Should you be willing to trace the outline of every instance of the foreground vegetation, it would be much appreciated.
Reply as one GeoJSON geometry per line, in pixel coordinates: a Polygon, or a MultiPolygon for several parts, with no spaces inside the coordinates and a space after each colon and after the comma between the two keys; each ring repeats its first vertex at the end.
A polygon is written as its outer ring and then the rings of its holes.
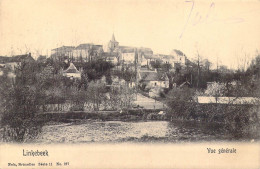
{"type": "MultiPolygon", "coordinates": [[[[198,104],[194,99],[197,95],[204,94],[215,97],[223,96],[244,97],[249,96],[260,97],[260,56],[258,56],[252,62],[250,66],[247,70],[234,72],[217,72],[216,75],[208,69],[200,70],[200,74],[196,77],[196,64],[190,71],[191,74],[183,73],[179,70],[172,74],[168,71],[171,83],[181,83],[189,77],[193,77],[191,86],[173,88],[173,87],[161,94],[161,100],[167,103],[169,109],[163,114],[158,114],[159,110],[131,110],[132,95],[134,91],[128,88],[106,88],[111,84],[112,64],[103,61],[97,62],[85,63],[81,80],[69,80],[60,73],[61,68],[65,68],[69,64],[56,62],[50,59],[45,62],[23,63],[15,69],[15,77],[10,77],[10,71],[7,67],[0,78],[0,118],[1,130],[3,134],[4,141],[22,142],[27,138],[34,138],[41,130],[42,126],[51,121],[58,122],[69,122],[73,119],[116,120],[128,121],[135,120],[172,120],[177,119],[202,122],[211,123],[220,123],[224,125],[226,129],[236,134],[245,135],[252,131],[256,131],[256,135],[259,134],[259,108],[257,104],[245,105],[198,104]],[[84,102],[92,103],[94,106],[94,113],[76,112],[39,114],[41,108],[48,104],[61,104],[68,101],[76,106],[80,105],[84,102]],[[218,82],[224,84],[216,87],[212,90],[203,93],[203,88],[208,80],[206,74],[216,77],[218,82]],[[102,103],[111,108],[115,112],[99,112],[102,103]],[[231,84],[236,81],[236,85],[231,84]],[[120,114],[121,108],[123,110],[120,114]]],[[[128,81],[135,76],[126,71],[121,72],[113,72],[128,81]]]]}

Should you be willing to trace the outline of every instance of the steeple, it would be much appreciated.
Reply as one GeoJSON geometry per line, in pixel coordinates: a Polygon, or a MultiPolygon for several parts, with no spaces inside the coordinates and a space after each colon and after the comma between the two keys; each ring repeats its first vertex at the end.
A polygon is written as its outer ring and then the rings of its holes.
{"type": "Polygon", "coordinates": [[[114,42],[116,42],[115,38],[114,33],[113,33],[111,41],[114,42]]]}
{"type": "Polygon", "coordinates": [[[120,43],[115,40],[114,32],[112,35],[112,39],[110,41],[108,45],[110,53],[111,52],[113,52],[118,46],[119,44],[120,43]]]}

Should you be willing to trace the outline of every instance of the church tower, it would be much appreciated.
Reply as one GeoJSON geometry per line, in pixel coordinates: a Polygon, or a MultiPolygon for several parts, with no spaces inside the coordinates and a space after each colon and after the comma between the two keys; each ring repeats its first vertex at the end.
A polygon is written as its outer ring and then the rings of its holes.
{"type": "Polygon", "coordinates": [[[112,38],[109,43],[109,45],[108,43],[109,52],[113,52],[118,46],[119,44],[120,43],[115,40],[115,38],[114,33],[113,32],[112,38]]]}

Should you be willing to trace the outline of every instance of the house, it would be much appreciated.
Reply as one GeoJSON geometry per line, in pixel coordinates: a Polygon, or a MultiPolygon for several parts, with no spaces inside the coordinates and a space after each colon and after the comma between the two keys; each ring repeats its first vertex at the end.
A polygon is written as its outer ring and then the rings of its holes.
{"type": "Polygon", "coordinates": [[[3,67],[5,64],[5,63],[10,61],[11,59],[11,57],[4,56],[0,56],[0,63],[3,67]]]}
{"type": "Polygon", "coordinates": [[[175,49],[171,51],[170,55],[173,56],[174,59],[173,60],[174,63],[178,63],[182,66],[185,66],[186,62],[186,56],[182,51],[175,49]]]}
{"type": "Polygon", "coordinates": [[[68,68],[62,72],[63,76],[68,77],[72,79],[81,79],[81,72],[77,70],[77,69],[73,63],[71,62],[68,68]]]}
{"type": "Polygon", "coordinates": [[[11,72],[8,73],[8,77],[13,78],[16,76],[15,73],[16,68],[20,66],[21,66],[22,63],[28,63],[33,62],[35,61],[31,55],[31,53],[27,54],[21,55],[18,55],[11,57],[4,56],[0,56],[0,75],[3,75],[3,69],[6,68],[10,68],[11,72]]]}
{"type": "Polygon", "coordinates": [[[174,65],[173,56],[169,55],[159,54],[154,54],[153,57],[154,59],[155,57],[154,61],[158,61],[162,63],[167,63],[172,64],[173,67],[174,65]]]}
{"type": "Polygon", "coordinates": [[[158,61],[165,64],[171,64],[173,68],[176,68],[176,64],[179,64],[180,66],[184,66],[186,65],[186,61],[187,59],[185,54],[179,50],[174,49],[169,55],[161,54],[154,54],[153,56],[154,60],[158,61]]]}
{"type": "Polygon", "coordinates": [[[151,48],[146,48],[140,47],[142,48],[138,48],[138,61],[139,65],[143,66],[147,66],[147,68],[150,64],[150,62],[153,58],[152,55],[153,57],[153,52],[151,48]]]}
{"type": "Polygon", "coordinates": [[[136,48],[132,47],[124,46],[120,46],[119,49],[120,55],[120,59],[122,63],[127,64],[134,64],[136,60],[137,55],[137,51],[136,48]]]}
{"type": "Polygon", "coordinates": [[[10,70],[15,70],[16,67],[20,65],[22,64],[20,63],[26,63],[33,62],[35,61],[31,55],[31,53],[22,55],[11,56],[13,57],[1,56],[0,59],[0,63],[2,67],[8,67],[12,69],[10,70]]]}
{"type": "Polygon", "coordinates": [[[138,74],[138,78],[139,84],[142,88],[146,89],[159,88],[168,88],[169,86],[169,80],[166,74],[166,73],[161,72],[157,72],[157,70],[153,71],[148,70],[146,71],[140,71],[138,74]]]}
{"type": "Polygon", "coordinates": [[[141,67],[145,67],[149,68],[153,67],[151,65],[151,62],[155,62],[159,59],[156,58],[152,55],[143,55],[141,58],[140,63],[141,67]]]}

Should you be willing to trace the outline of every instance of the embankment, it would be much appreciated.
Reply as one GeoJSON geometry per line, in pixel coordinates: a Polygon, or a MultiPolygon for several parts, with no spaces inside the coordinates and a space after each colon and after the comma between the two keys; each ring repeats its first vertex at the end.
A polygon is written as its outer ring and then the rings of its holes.
{"type": "Polygon", "coordinates": [[[172,102],[168,104],[169,108],[167,114],[167,119],[173,120],[174,119],[178,119],[202,122],[211,123],[219,123],[223,125],[228,130],[232,132],[236,132],[241,134],[251,133],[255,133],[256,135],[260,135],[259,128],[260,130],[260,118],[259,120],[260,114],[260,109],[259,105],[239,104],[218,104],[214,103],[208,104],[203,104],[192,102],[172,102]]]}
{"type": "Polygon", "coordinates": [[[157,114],[161,111],[160,110],[156,110],[136,109],[128,109],[130,110],[118,111],[103,111],[89,112],[79,111],[75,112],[71,111],[67,112],[51,112],[41,113],[37,115],[37,118],[46,123],[47,122],[64,122],[66,123],[78,120],[87,119],[105,121],[133,121],[154,120],[167,120],[165,114],[157,114]]]}

